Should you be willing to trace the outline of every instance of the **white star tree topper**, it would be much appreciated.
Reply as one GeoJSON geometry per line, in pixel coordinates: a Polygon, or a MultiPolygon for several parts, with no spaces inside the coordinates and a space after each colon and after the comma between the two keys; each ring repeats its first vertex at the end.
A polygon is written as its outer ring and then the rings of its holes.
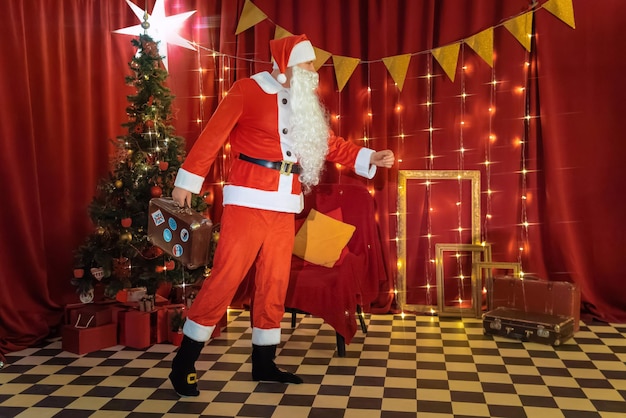
{"type": "Polygon", "coordinates": [[[143,33],[147,34],[157,43],[159,55],[164,57],[162,61],[167,71],[168,69],[167,48],[169,44],[175,45],[187,48],[192,50],[196,50],[192,43],[179,35],[178,32],[186,19],[196,12],[196,10],[169,16],[165,16],[165,9],[164,0],[157,0],[153,8],[151,15],[147,13],[147,10],[143,10],[129,0],[125,0],[141,23],[144,22],[144,15],[147,19],[148,27],[146,28],[140,24],[120,29],[114,31],[114,33],[137,36],[143,33]]]}

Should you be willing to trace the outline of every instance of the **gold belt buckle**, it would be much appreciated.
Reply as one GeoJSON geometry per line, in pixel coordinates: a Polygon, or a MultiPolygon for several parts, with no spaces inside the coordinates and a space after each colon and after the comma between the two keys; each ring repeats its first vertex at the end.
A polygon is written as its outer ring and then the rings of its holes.
{"type": "Polygon", "coordinates": [[[291,174],[294,163],[292,162],[286,161],[282,160],[284,161],[281,161],[280,174],[285,175],[289,175],[291,174]]]}

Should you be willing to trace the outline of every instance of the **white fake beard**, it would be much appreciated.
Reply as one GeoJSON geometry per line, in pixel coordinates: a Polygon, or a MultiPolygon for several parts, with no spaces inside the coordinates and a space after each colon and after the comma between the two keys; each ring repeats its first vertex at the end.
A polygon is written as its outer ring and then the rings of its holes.
{"type": "Polygon", "coordinates": [[[318,184],[328,150],[329,126],[326,113],[315,91],[319,82],[319,74],[295,66],[292,67],[291,94],[292,115],[290,120],[292,136],[298,161],[301,167],[301,172],[299,178],[304,187],[305,192],[309,192],[310,188],[318,184]]]}

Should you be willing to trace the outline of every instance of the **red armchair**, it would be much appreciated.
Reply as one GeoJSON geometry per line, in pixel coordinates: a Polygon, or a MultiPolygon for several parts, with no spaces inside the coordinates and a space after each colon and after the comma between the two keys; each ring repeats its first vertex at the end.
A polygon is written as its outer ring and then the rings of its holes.
{"type": "Polygon", "coordinates": [[[350,343],[357,330],[357,315],[363,332],[368,332],[361,314],[361,306],[368,312],[370,304],[378,297],[380,281],[386,282],[381,246],[375,216],[375,201],[363,185],[353,185],[326,184],[317,186],[310,194],[305,196],[305,209],[296,219],[305,218],[313,207],[320,213],[329,213],[340,207],[344,223],[355,225],[356,229],[347,245],[348,251],[336,265],[330,268],[308,263],[296,256],[292,256],[292,265],[290,281],[285,303],[286,310],[293,313],[292,326],[295,324],[295,313],[307,313],[321,318],[335,329],[337,334],[338,356],[345,356],[345,345],[350,343]]]}

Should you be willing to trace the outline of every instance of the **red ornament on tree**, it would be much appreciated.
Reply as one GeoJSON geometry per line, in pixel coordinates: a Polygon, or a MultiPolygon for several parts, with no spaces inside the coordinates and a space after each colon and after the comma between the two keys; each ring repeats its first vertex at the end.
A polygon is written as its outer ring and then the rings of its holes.
{"type": "Polygon", "coordinates": [[[165,268],[170,271],[175,269],[175,262],[173,260],[169,260],[165,262],[165,268]]]}
{"type": "Polygon", "coordinates": [[[168,169],[169,165],[170,164],[166,161],[159,161],[159,169],[162,171],[164,171],[168,169]]]}
{"type": "Polygon", "coordinates": [[[151,196],[154,198],[158,198],[162,196],[162,188],[156,185],[154,186],[152,186],[150,192],[151,190],[151,196]]]}
{"type": "Polygon", "coordinates": [[[129,228],[132,224],[132,220],[130,217],[126,217],[126,218],[121,219],[121,225],[125,228],[129,228]]]}

